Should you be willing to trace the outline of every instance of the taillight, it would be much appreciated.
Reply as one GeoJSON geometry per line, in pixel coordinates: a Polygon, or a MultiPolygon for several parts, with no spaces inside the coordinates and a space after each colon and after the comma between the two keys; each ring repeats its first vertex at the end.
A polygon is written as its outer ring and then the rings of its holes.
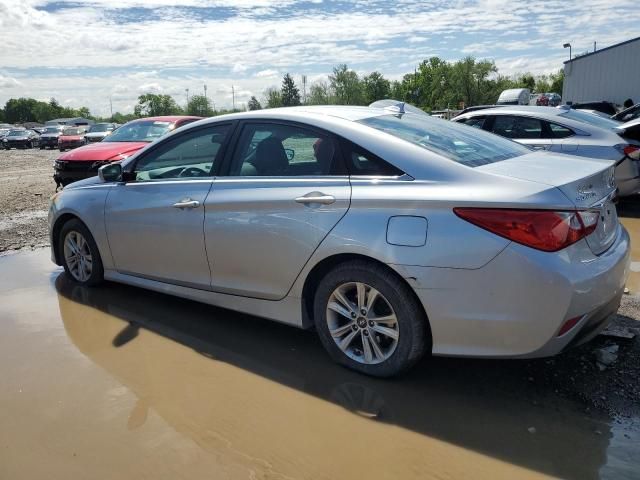
{"type": "Polygon", "coordinates": [[[461,218],[481,228],[518,243],[543,251],[552,252],[560,250],[576,242],[592,233],[596,229],[599,218],[599,213],[594,211],[562,211],[540,210],[501,209],[489,208],[454,208],[454,213],[461,218]]]}
{"type": "Polygon", "coordinates": [[[634,160],[640,160],[640,147],[632,145],[628,145],[623,148],[623,153],[630,158],[634,160]]]}

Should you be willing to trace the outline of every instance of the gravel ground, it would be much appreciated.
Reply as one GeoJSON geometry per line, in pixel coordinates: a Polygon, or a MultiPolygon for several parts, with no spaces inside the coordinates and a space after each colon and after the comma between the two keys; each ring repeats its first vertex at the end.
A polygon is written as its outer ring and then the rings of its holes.
{"type": "MultiPolygon", "coordinates": [[[[608,335],[601,335],[589,343],[554,358],[526,361],[522,370],[541,397],[555,394],[574,399],[588,411],[592,409],[604,411],[610,414],[635,417],[640,415],[640,295],[625,295],[617,317],[611,324],[617,332],[632,338],[608,335]]],[[[49,242],[46,221],[49,197],[55,192],[52,163],[59,154],[57,150],[0,150],[0,254],[19,249],[47,246],[49,242]]],[[[620,211],[635,217],[640,213],[640,201],[633,201],[621,206],[620,211]]]]}
{"type": "Polygon", "coordinates": [[[0,152],[0,253],[12,250],[45,246],[49,244],[46,221],[49,198],[55,191],[55,183],[52,178],[53,172],[52,163],[59,154],[57,150],[2,150],[0,152]]]}

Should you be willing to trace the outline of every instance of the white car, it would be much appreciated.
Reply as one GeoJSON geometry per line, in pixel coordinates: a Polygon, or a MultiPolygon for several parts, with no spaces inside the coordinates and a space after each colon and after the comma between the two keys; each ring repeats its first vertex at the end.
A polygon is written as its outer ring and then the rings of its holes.
{"type": "Polygon", "coordinates": [[[574,109],[530,106],[512,106],[474,111],[455,117],[453,121],[465,124],[509,138],[534,149],[545,150],[603,160],[616,162],[616,180],[619,196],[627,196],[640,192],[640,140],[626,137],[619,122],[574,109]]]}

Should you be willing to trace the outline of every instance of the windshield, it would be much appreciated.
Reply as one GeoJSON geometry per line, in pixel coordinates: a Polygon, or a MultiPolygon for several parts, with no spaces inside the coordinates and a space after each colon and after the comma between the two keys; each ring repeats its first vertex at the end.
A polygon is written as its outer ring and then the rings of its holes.
{"type": "Polygon", "coordinates": [[[78,128],[67,128],[63,130],[63,135],[68,136],[74,136],[83,134],[84,132],[82,129],[78,128]]]}
{"type": "Polygon", "coordinates": [[[60,127],[46,127],[45,129],[45,133],[57,133],[61,131],[60,127]]]}
{"type": "Polygon", "coordinates": [[[11,130],[8,135],[11,136],[25,136],[27,135],[27,131],[25,130],[11,130]]]}
{"type": "Polygon", "coordinates": [[[400,118],[394,115],[389,115],[364,119],[359,122],[407,141],[462,164],[472,167],[484,165],[530,153],[531,150],[517,143],[480,130],[475,128],[456,123],[420,115],[405,114],[400,118]]]}
{"type": "Polygon", "coordinates": [[[110,124],[95,124],[89,129],[88,133],[102,132],[106,132],[112,130],[113,130],[113,126],[110,124]]]}
{"type": "Polygon", "coordinates": [[[619,126],[619,123],[613,120],[589,113],[573,109],[569,109],[558,116],[571,119],[596,126],[603,128],[609,129],[613,129],[619,126]]]}
{"type": "Polygon", "coordinates": [[[103,140],[103,142],[151,142],[167,133],[173,126],[172,122],[145,120],[134,121],[124,125],[116,130],[110,135],[103,140]]]}

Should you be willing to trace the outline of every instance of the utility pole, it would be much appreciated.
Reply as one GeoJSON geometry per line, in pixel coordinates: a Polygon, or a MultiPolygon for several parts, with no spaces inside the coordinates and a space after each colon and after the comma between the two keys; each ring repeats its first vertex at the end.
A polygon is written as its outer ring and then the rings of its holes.
{"type": "Polygon", "coordinates": [[[189,88],[185,88],[186,96],[186,109],[188,112],[189,102],[189,88]]]}
{"type": "Polygon", "coordinates": [[[204,84],[204,91],[205,105],[205,109],[209,108],[208,107],[207,94],[207,86],[208,85],[204,84]]]}
{"type": "Polygon", "coordinates": [[[302,75],[303,93],[303,104],[306,104],[306,89],[307,77],[306,75],[302,75]]]}
{"type": "Polygon", "coordinates": [[[594,46],[594,52],[596,52],[596,42],[595,40],[593,44],[594,46]]]}
{"type": "Polygon", "coordinates": [[[111,95],[109,99],[110,103],[110,111],[111,115],[110,119],[113,120],[113,111],[112,98],[111,95]]]}
{"type": "Polygon", "coordinates": [[[235,92],[233,84],[232,86],[232,108],[234,112],[235,110],[235,92]]]}

